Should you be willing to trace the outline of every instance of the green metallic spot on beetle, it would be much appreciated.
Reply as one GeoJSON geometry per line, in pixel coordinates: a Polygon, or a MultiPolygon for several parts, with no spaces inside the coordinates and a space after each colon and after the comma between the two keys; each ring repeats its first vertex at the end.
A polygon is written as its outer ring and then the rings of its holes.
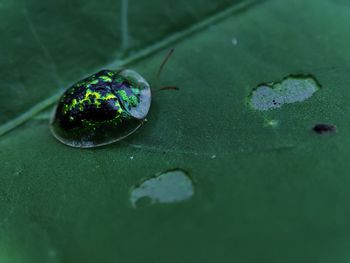
{"type": "Polygon", "coordinates": [[[129,97],[130,104],[133,106],[136,106],[138,103],[138,98],[134,95],[133,95],[129,97]]]}
{"type": "Polygon", "coordinates": [[[131,86],[131,90],[133,94],[138,95],[140,94],[140,89],[139,89],[132,87],[131,86]]]}
{"type": "Polygon", "coordinates": [[[131,88],[131,93],[129,96],[125,90],[119,90],[118,93],[125,107],[129,109],[132,107],[136,107],[138,105],[139,101],[138,96],[139,98],[139,92],[135,95],[133,94],[133,90],[135,90],[135,88],[131,88]]]}
{"type": "Polygon", "coordinates": [[[128,101],[129,98],[125,90],[119,90],[118,93],[121,97],[123,101],[128,101]]]}
{"type": "Polygon", "coordinates": [[[112,78],[108,76],[101,76],[100,78],[102,81],[111,83],[112,82],[112,78]]]}
{"type": "Polygon", "coordinates": [[[103,101],[113,99],[118,99],[115,95],[111,93],[107,93],[103,96],[100,92],[92,91],[91,89],[87,89],[83,99],[76,100],[78,99],[73,99],[70,104],[70,105],[65,104],[63,109],[63,113],[66,114],[75,108],[77,108],[81,111],[85,110],[84,109],[84,105],[93,105],[97,107],[95,108],[100,108],[103,101]]]}

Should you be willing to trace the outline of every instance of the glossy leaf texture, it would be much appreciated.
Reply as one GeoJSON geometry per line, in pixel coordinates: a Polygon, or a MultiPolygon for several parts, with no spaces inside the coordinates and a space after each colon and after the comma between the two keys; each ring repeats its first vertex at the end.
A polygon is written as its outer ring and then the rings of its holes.
{"type": "MultiPolygon", "coordinates": [[[[162,1],[128,1],[130,47],[123,51],[118,13],[122,8],[113,1],[55,1],[48,3],[33,1],[5,1],[1,6],[2,35],[1,50],[7,54],[1,61],[1,122],[7,123],[70,83],[80,79],[97,69],[118,63],[119,56],[126,61],[136,53],[170,39],[174,40],[130,61],[129,65],[152,83],[160,63],[169,49],[174,46],[176,50],[162,74],[160,86],[178,86],[180,91],[164,91],[154,94],[148,120],[136,133],[119,143],[97,149],[72,149],[56,141],[49,131],[48,114],[44,111],[32,116],[28,114],[26,123],[0,136],[0,262],[251,262],[348,262],[350,235],[350,176],[350,147],[349,130],[350,94],[349,3],[343,0],[243,1],[239,2],[225,1],[179,1],[173,6],[162,1]],[[287,76],[300,74],[311,75],[321,87],[307,99],[265,111],[254,109],[249,102],[251,92],[263,83],[278,82],[287,76]],[[143,185],[153,189],[149,184],[153,181],[168,188],[171,183],[160,183],[160,175],[179,168],[186,175],[176,187],[185,187],[186,198],[166,196],[159,190],[151,197],[160,199],[135,207],[130,198],[132,191],[143,185]],[[330,124],[336,127],[318,135],[312,128],[317,124],[330,124]],[[173,203],[168,200],[182,200],[173,203]]],[[[144,196],[145,190],[137,195],[144,196]]]]}

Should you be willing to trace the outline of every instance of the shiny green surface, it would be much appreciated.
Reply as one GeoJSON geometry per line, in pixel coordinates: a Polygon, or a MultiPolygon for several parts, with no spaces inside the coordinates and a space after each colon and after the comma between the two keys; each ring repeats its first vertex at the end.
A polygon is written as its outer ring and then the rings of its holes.
{"type": "MultiPolygon", "coordinates": [[[[349,13],[350,5],[347,1],[333,0],[288,1],[272,0],[239,11],[176,43],[176,52],[163,73],[161,85],[177,85],[181,90],[177,92],[161,92],[154,97],[148,120],[144,127],[121,143],[94,150],[73,149],[56,142],[51,136],[45,115],[29,122],[0,137],[0,262],[223,262],[329,262],[344,263],[349,261],[350,227],[350,164],[349,113],[350,109],[349,74],[350,56],[349,13]],[[298,73],[313,74],[323,87],[306,101],[264,112],[252,110],[248,103],[248,96],[257,85],[298,73]],[[173,168],[180,168],[188,172],[194,182],[194,196],[186,201],[174,204],[161,204],[135,209],[129,201],[131,188],[144,179],[173,168]],[[310,130],[317,122],[337,125],[337,133],[321,136],[310,130]]],[[[152,78],[168,47],[130,66],[146,78],[152,78]]]]}

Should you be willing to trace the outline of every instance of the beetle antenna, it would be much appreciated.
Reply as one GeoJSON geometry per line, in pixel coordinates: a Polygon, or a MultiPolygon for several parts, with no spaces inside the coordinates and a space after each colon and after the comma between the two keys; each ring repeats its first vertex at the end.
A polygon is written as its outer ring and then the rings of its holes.
{"type": "MultiPolygon", "coordinates": [[[[159,79],[160,79],[160,75],[162,72],[164,67],[173,53],[175,49],[173,48],[169,50],[169,51],[163,60],[160,66],[156,76],[155,86],[158,87],[159,79]]],[[[179,88],[175,86],[164,86],[166,87],[159,88],[154,91],[157,92],[165,90],[179,90],[179,88]]]]}
{"type": "Polygon", "coordinates": [[[160,75],[164,67],[169,59],[173,53],[175,49],[173,48],[171,49],[170,49],[168,53],[162,62],[157,73],[156,78],[156,83],[160,82],[159,81],[160,75]]]}

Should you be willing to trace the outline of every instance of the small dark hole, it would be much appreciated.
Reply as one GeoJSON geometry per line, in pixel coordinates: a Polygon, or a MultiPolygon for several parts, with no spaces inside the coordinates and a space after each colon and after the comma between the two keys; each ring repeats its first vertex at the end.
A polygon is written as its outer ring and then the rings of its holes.
{"type": "Polygon", "coordinates": [[[327,124],[316,124],[312,129],[315,133],[320,134],[332,133],[336,132],[336,127],[335,125],[327,124]]]}

